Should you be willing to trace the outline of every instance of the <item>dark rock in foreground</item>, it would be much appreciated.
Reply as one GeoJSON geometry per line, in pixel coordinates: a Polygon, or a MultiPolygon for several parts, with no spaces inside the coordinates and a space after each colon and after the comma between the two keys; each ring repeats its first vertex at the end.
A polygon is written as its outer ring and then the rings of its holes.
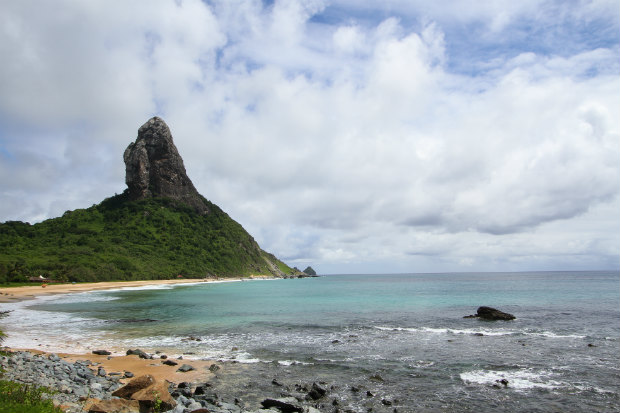
{"type": "Polygon", "coordinates": [[[513,320],[517,317],[511,314],[503,312],[494,308],[489,307],[485,306],[482,306],[477,309],[477,314],[473,315],[466,316],[463,318],[480,318],[485,320],[489,320],[493,321],[498,320],[513,320]]]}
{"type": "Polygon", "coordinates": [[[297,402],[294,398],[274,399],[267,398],[260,404],[266,409],[270,409],[275,407],[284,413],[302,413],[303,409],[297,402]]]}
{"type": "Polygon", "coordinates": [[[308,398],[314,400],[318,400],[325,396],[325,395],[327,391],[316,383],[313,383],[312,387],[308,394],[307,395],[308,398]]]}

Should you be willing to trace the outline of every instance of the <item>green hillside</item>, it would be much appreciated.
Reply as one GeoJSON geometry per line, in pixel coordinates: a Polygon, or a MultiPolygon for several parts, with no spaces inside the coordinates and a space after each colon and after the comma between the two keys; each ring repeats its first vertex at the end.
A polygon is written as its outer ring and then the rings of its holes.
{"type": "Polygon", "coordinates": [[[200,278],[208,276],[246,276],[254,274],[273,275],[294,274],[293,270],[274,256],[263,251],[247,232],[216,205],[203,198],[210,212],[202,215],[183,203],[167,198],[153,198],[129,201],[126,191],[89,208],[66,212],[63,216],[32,225],[14,220],[0,224],[0,283],[25,281],[27,277],[43,275],[53,279],[71,282],[176,278],[180,275],[186,278],[200,278]]]}

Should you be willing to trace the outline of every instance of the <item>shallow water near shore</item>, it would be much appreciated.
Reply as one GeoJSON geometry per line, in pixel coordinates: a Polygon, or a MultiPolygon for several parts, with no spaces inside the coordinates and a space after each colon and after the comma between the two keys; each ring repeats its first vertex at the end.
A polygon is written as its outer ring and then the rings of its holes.
{"type": "Polygon", "coordinates": [[[345,410],[402,411],[620,411],[620,274],[616,272],[533,272],[519,273],[400,274],[396,275],[337,275],[308,279],[236,282],[92,292],[40,298],[32,301],[2,305],[1,309],[15,310],[2,322],[9,335],[6,344],[12,347],[86,352],[99,347],[120,351],[135,347],[190,358],[206,358],[240,362],[227,368],[218,380],[221,391],[234,393],[251,384],[257,395],[278,391],[271,380],[286,384],[321,381],[335,387],[329,393],[345,410]],[[488,305],[516,315],[516,321],[488,322],[476,319],[462,319],[481,305],[488,305]]]}

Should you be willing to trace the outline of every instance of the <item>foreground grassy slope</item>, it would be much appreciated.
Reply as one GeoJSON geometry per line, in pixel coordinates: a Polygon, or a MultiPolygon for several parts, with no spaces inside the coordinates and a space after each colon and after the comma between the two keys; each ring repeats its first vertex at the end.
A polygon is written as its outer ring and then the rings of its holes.
{"type": "Polygon", "coordinates": [[[190,207],[166,198],[153,198],[129,202],[125,193],[106,199],[100,204],[89,208],[66,212],[63,216],[32,225],[16,221],[0,224],[0,283],[21,281],[30,276],[42,275],[66,281],[95,281],[175,278],[181,275],[188,278],[212,275],[223,276],[235,276],[257,274],[273,274],[278,269],[288,275],[295,271],[261,249],[247,232],[216,205],[206,200],[210,212],[204,216],[198,214],[190,207]]]}

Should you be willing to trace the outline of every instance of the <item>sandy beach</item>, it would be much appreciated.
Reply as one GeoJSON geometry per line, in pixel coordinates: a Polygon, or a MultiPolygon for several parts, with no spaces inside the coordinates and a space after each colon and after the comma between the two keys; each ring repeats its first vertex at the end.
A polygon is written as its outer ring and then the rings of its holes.
{"type": "Polygon", "coordinates": [[[235,281],[254,279],[269,279],[274,277],[262,276],[251,276],[246,278],[223,278],[181,279],[159,280],[125,281],[106,282],[66,284],[41,284],[35,283],[31,286],[9,287],[0,287],[0,303],[14,302],[34,298],[38,296],[57,294],[61,294],[102,290],[163,285],[206,283],[212,282],[235,281]]]}

